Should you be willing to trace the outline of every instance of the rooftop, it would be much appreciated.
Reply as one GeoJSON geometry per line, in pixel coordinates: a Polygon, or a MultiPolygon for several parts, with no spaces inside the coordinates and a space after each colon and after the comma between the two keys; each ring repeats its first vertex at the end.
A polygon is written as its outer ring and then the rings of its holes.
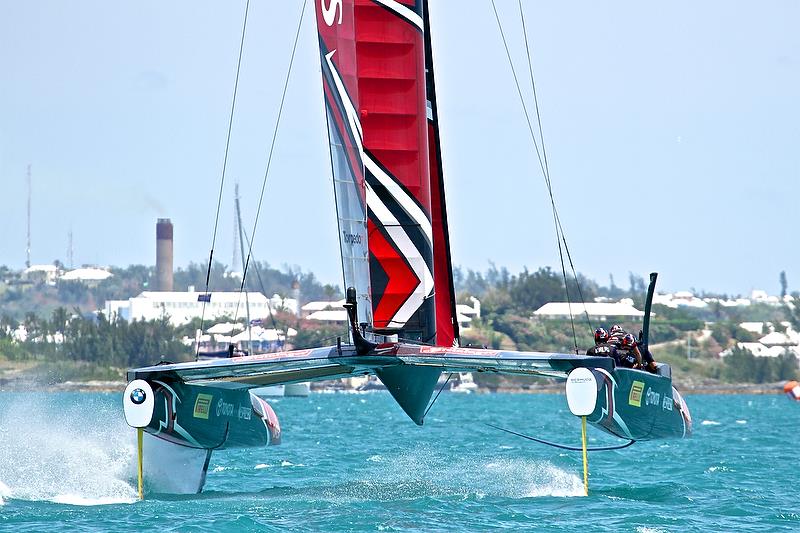
{"type": "Polygon", "coordinates": [[[584,310],[591,316],[601,317],[616,316],[635,317],[639,318],[644,316],[644,312],[636,309],[631,305],[627,303],[622,303],[592,302],[584,303],[551,302],[544,305],[533,313],[536,316],[542,317],[553,316],[566,316],[582,314],[584,310]]]}

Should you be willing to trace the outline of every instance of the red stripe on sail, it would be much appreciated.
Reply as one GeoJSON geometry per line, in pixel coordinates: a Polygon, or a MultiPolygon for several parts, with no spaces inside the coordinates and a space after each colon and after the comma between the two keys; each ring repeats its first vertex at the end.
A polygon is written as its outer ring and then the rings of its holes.
{"type": "Polygon", "coordinates": [[[371,219],[368,222],[369,247],[370,252],[380,264],[389,277],[382,297],[374,309],[373,321],[376,328],[387,328],[395,315],[421,282],[411,269],[402,255],[385,237],[371,219]]]}
{"type": "Polygon", "coordinates": [[[456,334],[454,325],[456,321],[453,289],[452,284],[452,270],[450,262],[449,245],[446,224],[446,215],[444,197],[443,182],[439,173],[439,163],[435,143],[436,138],[433,124],[429,123],[428,133],[430,160],[433,243],[435,302],[436,328],[436,345],[441,346],[453,346],[456,334]]]}

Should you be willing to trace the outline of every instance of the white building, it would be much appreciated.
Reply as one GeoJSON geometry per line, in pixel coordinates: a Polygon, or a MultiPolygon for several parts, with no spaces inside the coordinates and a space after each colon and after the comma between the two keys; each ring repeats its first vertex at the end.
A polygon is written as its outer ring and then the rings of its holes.
{"type": "Polygon", "coordinates": [[[22,278],[33,283],[45,283],[49,285],[55,285],[58,274],[58,268],[54,265],[47,264],[43,265],[32,265],[24,270],[22,273],[22,278]]]}
{"type": "Polygon", "coordinates": [[[557,302],[551,302],[544,305],[533,313],[535,318],[567,318],[582,315],[585,311],[591,317],[600,320],[605,320],[610,317],[624,317],[639,320],[643,318],[645,312],[637,310],[633,307],[632,302],[628,299],[627,301],[614,303],[602,302],[577,303],[557,302]]]}
{"type": "Polygon", "coordinates": [[[202,302],[207,293],[193,292],[164,292],[144,291],[139,296],[124,300],[111,300],[106,302],[104,311],[109,320],[116,316],[128,321],[135,320],[153,320],[167,315],[173,325],[185,324],[194,318],[204,317],[210,320],[225,316],[242,318],[248,316],[248,301],[250,320],[267,319],[271,313],[279,309],[295,313],[298,301],[276,295],[269,299],[259,292],[240,293],[236,292],[218,292],[208,293],[207,302],[202,302]]]}
{"type": "Polygon", "coordinates": [[[301,307],[301,316],[306,318],[310,315],[319,311],[332,310],[344,310],[345,299],[334,301],[313,301],[307,303],[301,307]]]}
{"type": "MultiPolygon", "coordinates": [[[[785,332],[781,332],[775,331],[774,327],[771,323],[741,323],[739,326],[750,331],[760,333],[764,324],[764,329],[769,328],[770,332],[763,336],[756,342],[740,342],[736,344],[738,348],[747,350],[757,357],[777,357],[787,352],[792,353],[800,359],[800,333],[793,330],[788,322],[783,322],[782,325],[786,328],[785,332]]],[[[720,353],[720,357],[725,357],[731,354],[732,349],[727,349],[720,353]]]]}
{"type": "MultiPolygon", "coordinates": [[[[302,316],[307,320],[311,320],[333,324],[346,324],[348,319],[347,313],[344,307],[345,300],[340,300],[336,301],[320,301],[310,302],[301,307],[302,316]]],[[[456,310],[457,320],[461,329],[468,329],[473,318],[479,318],[481,309],[480,302],[477,298],[471,297],[472,306],[465,304],[456,304],[456,310]]]]}
{"type": "Polygon", "coordinates": [[[770,305],[776,306],[781,304],[783,302],[779,296],[771,296],[765,291],[755,289],[751,291],[751,301],[759,303],[764,303],[770,305]]]}
{"type": "Polygon", "coordinates": [[[473,305],[472,306],[465,304],[456,304],[456,317],[460,330],[469,329],[473,318],[480,318],[481,314],[481,304],[479,300],[473,296],[469,298],[473,305]]]}
{"type": "Polygon", "coordinates": [[[315,311],[304,318],[307,320],[312,320],[321,322],[325,322],[333,324],[346,324],[348,319],[346,310],[342,308],[343,309],[326,309],[315,311]]]}
{"type": "Polygon", "coordinates": [[[708,302],[695,296],[694,294],[689,291],[679,291],[675,293],[654,294],[653,303],[663,305],[675,309],[682,306],[687,307],[704,308],[708,306],[708,302]]]}
{"type": "Polygon", "coordinates": [[[59,281],[77,281],[89,286],[95,286],[100,283],[100,282],[113,276],[114,275],[104,269],[89,267],[84,267],[65,272],[59,279],[59,281]]]}

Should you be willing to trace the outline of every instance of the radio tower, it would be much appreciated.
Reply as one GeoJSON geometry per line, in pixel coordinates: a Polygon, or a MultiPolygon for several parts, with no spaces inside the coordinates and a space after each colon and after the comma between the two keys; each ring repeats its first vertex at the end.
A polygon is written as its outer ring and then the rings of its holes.
{"type": "MultiPolygon", "coordinates": [[[[234,210],[233,239],[233,254],[231,266],[230,268],[231,272],[236,272],[236,268],[239,251],[239,247],[237,244],[239,240],[239,221],[236,210],[236,206],[234,206],[234,210]]],[[[238,202],[239,192],[239,187],[238,182],[235,185],[235,197],[238,202]]],[[[242,272],[244,268],[242,265],[242,272]]]]}
{"type": "Polygon", "coordinates": [[[31,184],[31,165],[29,163],[27,169],[27,186],[28,190],[27,203],[27,237],[26,260],[26,268],[31,267],[31,193],[32,189],[31,184]]]}
{"type": "Polygon", "coordinates": [[[73,270],[73,233],[71,227],[68,233],[68,248],[67,252],[68,258],[69,268],[73,270]]]}

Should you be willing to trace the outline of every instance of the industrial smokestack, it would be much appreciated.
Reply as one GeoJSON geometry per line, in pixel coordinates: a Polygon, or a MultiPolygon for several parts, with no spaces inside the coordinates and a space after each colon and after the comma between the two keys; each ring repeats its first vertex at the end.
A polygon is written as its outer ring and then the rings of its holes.
{"type": "Polygon", "coordinates": [[[157,286],[158,291],[173,291],[173,226],[170,219],[158,219],[157,223],[156,232],[157,243],[156,246],[156,264],[157,286]]]}
{"type": "Polygon", "coordinates": [[[291,289],[292,287],[292,298],[295,299],[296,305],[296,316],[300,319],[300,284],[299,280],[295,279],[292,284],[291,289]]]}

